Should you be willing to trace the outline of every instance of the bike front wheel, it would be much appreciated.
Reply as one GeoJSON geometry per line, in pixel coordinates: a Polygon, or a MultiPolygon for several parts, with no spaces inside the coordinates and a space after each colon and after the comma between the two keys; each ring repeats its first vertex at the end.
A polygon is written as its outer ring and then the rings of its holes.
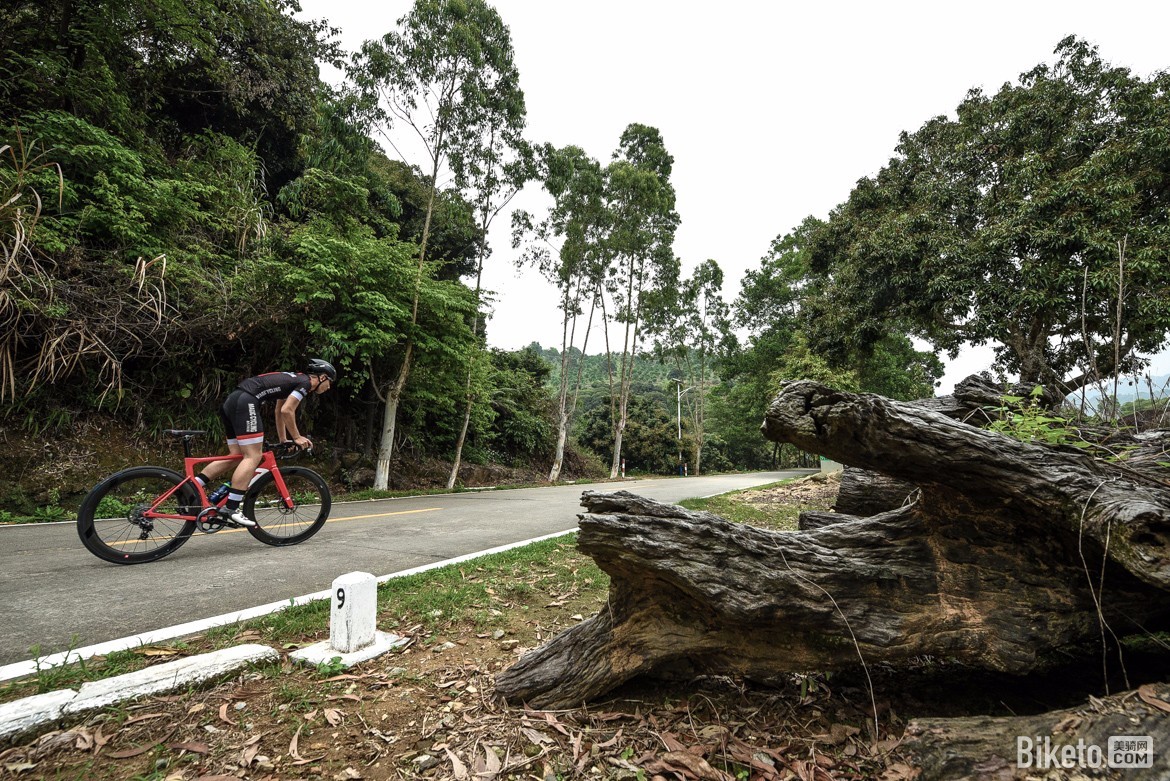
{"type": "Polygon", "coordinates": [[[331,495],[325,480],[313,470],[300,467],[286,467],[279,470],[291,500],[286,503],[272,473],[263,474],[250,488],[243,503],[244,513],[256,522],[256,526],[247,528],[254,538],[266,544],[277,546],[293,545],[305,541],[317,533],[327,520],[331,505],[331,495]]]}
{"type": "Polygon", "coordinates": [[[196,527],[193,521],[180,517],[198,512],[200,503],[197,491],[178,473],[162,467],[142,466],[121,471],[101,482],[87,495],[78,512],[77,527],[80,539],[89,551],[103,560],[120,564],[134,564],[155,561],[175,551],[189,539],[196,527]]]}

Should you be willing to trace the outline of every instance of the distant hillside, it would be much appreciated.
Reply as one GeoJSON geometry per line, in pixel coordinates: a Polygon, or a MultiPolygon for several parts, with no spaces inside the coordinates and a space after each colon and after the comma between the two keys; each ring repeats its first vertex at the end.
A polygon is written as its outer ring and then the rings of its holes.
{"type": "MultiPolygon", "coordinates": [[[[635,359],[633,382],[635,386],[661,389],[671,387],[675,370],[671,365],[660,363],[651,357],[640,355],[635,359]]],[[[607,360],[605,354],[585,355],[582,388],[603,386],[608,388],[608,373],[607,360]]],[[[558,348],[552,347],[544,348],[538,342],[534,342],[527,347],[534,350],[552,366],[552,372],[547,383],[553,388],[559,387],[561,363],[561,354],[558,348]]],[[[577,360],[582,353],[574,347],[571,352],[573,371],[576,371],[577,360]]],[[[613,370],[616,374],[621,353],[613,355],[613,370]]]]}
{"type": "MultiPolygon", "coordinates": [[[[1148,378],[1139,376],[1137,383],[1133,377],[1123,377],[1119,380],[1117,390],[1118,402],[1123,405],[1139,399],[1151,399],[1151,386],[1153,398],[1165,398],[1170,397],[1170,374],[1164,374],[1148,378]]],[[[1091,386],[1085,389],[1086,404],[1094,408],[1102,397],[1102,389],[1096,386],[1091,386]]],[[[1113,382],[1109,381],[1103,385],[1106,396],[1111,396],[1113,392],[1113,382]]],[[[1080,405],[1081,395],[1079,392],[1068,397],[1069,402],[1080,405]]]]}

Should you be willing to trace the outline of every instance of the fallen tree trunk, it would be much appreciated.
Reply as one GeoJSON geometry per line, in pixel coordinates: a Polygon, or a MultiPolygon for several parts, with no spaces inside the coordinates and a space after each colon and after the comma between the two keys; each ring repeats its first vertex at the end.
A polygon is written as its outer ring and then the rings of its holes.
{"type": "MultiPolygon", "coordinates": [[[[1020,409],[1020,404],[1009,402],[1005,398],[1023,398],[1033,402],[1031,386],[1016,385],[1005,387],[980,374],[972,374],[956,384],[953,395],[916,400],[912,403],[923,408],[978,427],[983,427],[997,418],[996,409],[1020,409]]],[[[848,466],[844,471],[841,486],[833,508],[838,513],[866,516],[894,509],[903,505],[912,499],[918,487],[914,484],[876,471],[848,466]]],[[[1060,401],[1047,390],[1034,401],[1051,410],[1060,401]]]]}
{"type": "Polygon", "coordinates": [[[1128,781],[1162,781],[1170,776],[1170,683],[1147,684],[1136,690],[1102,698],[1092,698],[1085,706],[1030,716],[997,718],[979,717],[914,720],[908,725],[901,751],[923,771],[917,781],[1004,781],[1029,778],[1105,777],[1111,768],[1128,781]],[[1149,738],[1149,756],[1129,744],[1133,738],[1149,738]],[[1109,742],[1131,735],[1124,744],[1109,742]]]}
{"type": "Polygon", "coordinates": [[[843,513],[819,511],[803,511],[798,518],[798,530],[805,531],[833,524],[861,520],[862,516],[851,515],[843,513]]]}
{"type": "Polygon", "coordinates": [[[851,467],[843,469],[841,484],[833,508],[834,512],[856,516],[868,516],[898,508],[910,502],[917,492],[917,486],[912,483],[885,475],[875,471],[851,467]]]}
{"type": "Polygon", "coordinates": [[[1170,501],[1161,489],[1078,452],[1060,452],[975,428],[919,406],[805,382],[787,385],[771,406],[764,427],[767,436],[852,465],[878,470],[922,487],[915,503],[868,518],[795,533],[777,533],[744,526],[623,493],[584,493],[578,545],[612,577],[607,609],[534,650],[497,678],[497,690],[510,699],[548,708],[578,705],[637,675],[680,676],[727,672],[765,681],[787,671],[823,670],[932,654],[1000,671],[1028,672],[1072,647],[1104,636],[1165,625],[1168,612],[1165,590],[1170,586],[1170,501]]]}

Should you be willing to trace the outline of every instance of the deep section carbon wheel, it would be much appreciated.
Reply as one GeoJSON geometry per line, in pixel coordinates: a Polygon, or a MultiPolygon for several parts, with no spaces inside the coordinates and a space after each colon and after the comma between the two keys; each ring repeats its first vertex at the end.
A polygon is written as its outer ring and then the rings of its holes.
{"type": "Polygon", "coordinates": [[[249,489],[243,504],[244,513],[258,524],[247,529],[253,536],[264,543],[277,546],[292,545],[305,541],[317,533],[327,520],[331,505],[331,495],[327,484],[321,476],[310,469],[299,467],[281,467],[280,473],[290,495],[291,506],[282,497],[272,473],[263,474],[249,489]]]}
{"type": "Polygon", "coordinates": [[[197,491],[189,485],[182,485],[184,478],[176,472],[162,467],[142,466],[121,471],[101,482],[87,495],[78,512],[77,527],[81,541],[90,552],[104,560],[120,564],[133,564],[155,561],[175,551],[188,540],[195,528],[194,522],[176,516],[193,515],[200,509],[197,491]]]}

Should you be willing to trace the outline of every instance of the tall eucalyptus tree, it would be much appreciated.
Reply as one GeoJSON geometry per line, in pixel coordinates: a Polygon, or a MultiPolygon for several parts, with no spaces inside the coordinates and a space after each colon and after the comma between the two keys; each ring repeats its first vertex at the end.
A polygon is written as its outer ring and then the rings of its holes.
{"type": "MultiPolygon", "coordinates": [[[[485,239],[495,219],[534,174],[532,147],[523,137],[526,111],[522,91],[517,86],[485,106],[482,121],[477,124],[481,136],[478,143],[460,146],[452,156],[451,165],[457,186],[466,192],[475,209],[480,235],[476,253],[475,297],[477,308],[472,334],[478,339],[485,324],[481,295],[483,266],[491,251],[485,239]]],[[[454,488],[476,398],[472,382],[476,363],[487,356],[481,348],[468,355],[466,394],[462,425],[457,440],[447,489],[454,488]]]]}
{"type": "Polygon", "coordinates": [[[378,119],[385,139],[402,155],[408,140],[390,133],[395,128],[409,132],[421,150],[430,191],[417,262],[410,325],[402,342],[402,352],[390,382],[379,390],[385,404],[380,447],[375,470],[375,488],[387,488],[399,405],[411,371],[417,339],[419,299],[428,259],[427,250],[440,177],[461,161],[473,160],[491,125],[502,117],[524,116],[509,30],[495,10],[482,0],[417,0],[411,11],[381,40],[367,42],[354,60],[353,78],[366,94],[367,104],[378,119]]]}
{"type": "Polygon", "coordinates": [[[604,177],[600,164],[578,147],[571,146],[559,149],[547,145],[542,152],[544,188],[553,199],[553,205],[543,219],[537,220],[525,210],[513,214],[513,245],[518,248],[526,244],[518,263],[534,265],[557,287],[562,318],[561,362],[557,400],[557,436],[553,461],[548,480],[554,482],[559,479],[569,427],[575,411],[581,387],[585,353],[604,274],[598,243],[604,217],[603,206],[604,177]],[[577,345],[579,319],[585,315],[586,302],[589,307],[579,351],[577,345]]]}
{"type": "Polygon", "coordinates": [[[686,408],[695,450],[694,474],[700,474],[706,427],[707,393],[716,380],[715,365],[719,356],[731,339],[730,308],[722,297],[723,272],[715,260],[710,259],[698,265],[691,276],[678,287],[676,296],[669,297],[658,326],[657,350],[661,358],[670,362],[679,374],[678,405],[686,408]]]}
{"type": "Polygon", "coordinates": [[[600,245],[607,267],[606,291],[615,306],[610,316],[622,328],[622,348],[617,369],[616,387],[611,390],[614,427],[614,443],[611,477],[617,477],[620,468],[622,437],[627,423],[631,382],[644,321],[660,290],[672,287],[678,280],[679,264],[673,250],[673,242],[679,219],[674,188],[670,181],[674,158],[666,150],[660,131],[650,126],[634,123],[625,128],[613,160],[606,170],[604,229],[600,245]]]}

